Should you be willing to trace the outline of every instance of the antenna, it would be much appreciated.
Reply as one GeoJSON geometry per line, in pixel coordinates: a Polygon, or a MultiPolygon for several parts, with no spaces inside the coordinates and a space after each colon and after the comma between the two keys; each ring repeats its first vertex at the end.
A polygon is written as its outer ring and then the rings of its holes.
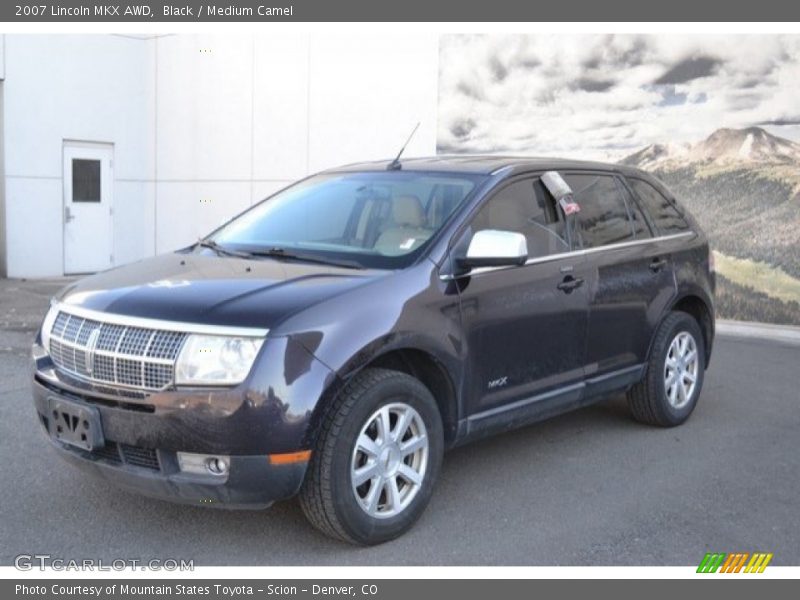
{"type": "Polygon", "coordinates": [[[414,135],[420,125],[420,122],[418,122],[412,131],[405,143],[400,150],[397,155],[391,163],[387,166],[387,170],[399,170],[403,167],[400,162],[400,158],[409,142],[410,142],[414,135]]]}

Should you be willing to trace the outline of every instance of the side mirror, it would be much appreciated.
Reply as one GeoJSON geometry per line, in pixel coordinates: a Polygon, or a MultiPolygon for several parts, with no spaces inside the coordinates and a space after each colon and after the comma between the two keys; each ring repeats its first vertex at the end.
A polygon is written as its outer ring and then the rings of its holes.
{"type": "Polygon", "coordinates": [[[526,238],[522,233],[498,230],[481,230],[474,234],[468,247],[466,255],[457,259],[457,263],[460,269],[467,270],[480,267],[509,266],[521,266],[526,262],[528,255],[526,238]]]}

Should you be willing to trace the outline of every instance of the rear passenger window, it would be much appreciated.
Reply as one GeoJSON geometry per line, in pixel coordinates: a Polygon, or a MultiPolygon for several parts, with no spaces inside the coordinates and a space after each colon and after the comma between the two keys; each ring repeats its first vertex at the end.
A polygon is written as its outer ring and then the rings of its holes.
{"type": "Polygon", "coordinates": [[[689,225],[672,203],[652,185],[642,180],[630,178],[629,183],[650,215],[660,234],[666,235],[683,232],[689,229],[689,225]]]}
{"type": "Polygon", "coordinates": [[[539,180],[525,179],[511,184],[502,189],[484,205],[474,219],[472,225],[472,232],[489,229],[517,232],[525,235],[528,247],[528,256],[532,258],[568,251],[569,247],[565,237],[564,222],[558,219],[553,200],[539,180]]]}
{"type": "Polygon", "coordinates": [[[595,247],[633,240],[633,231],[625,201],[613,176],[588,174],[573,175],[565,173],[564,178],[573,191],[575,201],[580,205],[580,211],[577,216],[584,248],[595,247]]]}

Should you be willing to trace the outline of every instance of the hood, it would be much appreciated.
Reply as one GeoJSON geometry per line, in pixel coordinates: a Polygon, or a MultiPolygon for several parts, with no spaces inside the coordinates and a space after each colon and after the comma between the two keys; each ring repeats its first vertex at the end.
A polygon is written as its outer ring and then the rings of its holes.
{"type": "Polygon", "coordinates": [[[386,275],[385,271],[359,270],[265,258],[250,260],[204,253],[200,254],[173,253],[156,257],[93,275],[75,282],[60,292],[56,299],[66,305],[122,315],[174,321],[240,327],[272,328],[282,320],[310,306],[386,275]]]}

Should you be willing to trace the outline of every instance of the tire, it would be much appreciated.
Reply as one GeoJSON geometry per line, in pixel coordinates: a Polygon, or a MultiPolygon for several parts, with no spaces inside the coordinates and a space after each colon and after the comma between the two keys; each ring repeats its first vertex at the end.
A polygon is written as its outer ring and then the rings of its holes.
{"type": "Polygon", "coordinates": [[[662,322],[657,330],[643,379],[629,390],[627,394],[628,405],[634,419],[646,424],[664,427],[678,426],[688,418],[696,406],[703,384],[705,368],[705,353],[703,336],[697,321],[689,314],[677,311],[669,314],[662,322]],[[690,360],[692,344],[696,355],[696,359],[694,369],[690,360]],[[681,356],[681,341],[685,342],[686,354],[681,356]],[[691,375],[695,378],[693,386],[686,387],[691,381],[691,375]],[[668,386],[668,380],[674,382],[672,386],[668,386]]]}
{"type": "Polygon", "coordinates": [[[430,391],[414,377],[398,371],[370,368],[356,375],[345,387],[325,415],[299,496],[301,508],[311,524],[327,535],[353,544],[370,545],[382,543],[397,537],[409,530],[421,515],[429,501],[440,469],[443,453],[443,429],[437,404],[430,391]],[[354,480],[360,476],[364,480],[358,487],[354,480]],[[407,423],[406,430],[399,432],[401,423],[407,423]],[[389,436],[383,433],[388,422],[389,436]],[[400,433],[400,443],[394,439],[400,433]],[[413,452],[403,453],[416,446],[413,452]]]}

